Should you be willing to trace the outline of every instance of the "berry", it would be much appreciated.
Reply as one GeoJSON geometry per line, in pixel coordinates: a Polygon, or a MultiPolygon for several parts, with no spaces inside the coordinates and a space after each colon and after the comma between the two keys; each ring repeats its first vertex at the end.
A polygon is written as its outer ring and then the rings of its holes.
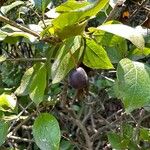
{"type": "Polygon", "coordinates": [[[72,70],[69,75],[69,82],[72,87],[76,89],[82,89],[88,86],[88,77],[85,71],[82,67],[79,67],[79,68],[72,70]]]}

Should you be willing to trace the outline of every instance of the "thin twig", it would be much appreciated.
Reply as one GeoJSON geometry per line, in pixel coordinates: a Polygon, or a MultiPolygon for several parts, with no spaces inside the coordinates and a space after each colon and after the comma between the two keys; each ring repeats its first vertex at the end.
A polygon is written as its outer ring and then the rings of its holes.
{"type": "Polygon", "coordinates": [[[10,136],[7,138],[12,139],[18,141],[28,142],[31,143],[32,142],[33,144],[34,140],[29,139],[25,138],[23,138],[16,136],[10,136]]]}
{"type": "Polygon", "coordinates": [[[90,136],[89,136],[87,131],[83,124],[82,124],[80,120],[73,118],[71,118],[74,122],[81,130],[85,138],[87,147],[88,147],[88,150],[93,150],[92,145],[93,145],[90,139],[90,136]]]}
{"type": "Polygon", "coordinates": [[[12,127],[13,127],[16,122],[17,121],[18,121],[20,116],[31,106],[32,103],[33,105],[33,102],[29,103],[17,116],[17,119],[13,121],[9,129],[9,131],[10,131],[12,127]]]}
{"type": "Polygon", "coordinates": [[[0,21],[4,22],[10,25],[19,29],[32,35],[36,37],[40,38],[40,35],[37,33],[33,31],[22,25],[18,24],[15,22],[9,19],[8,18],[1,15],[0,16],[0,21]]]}
{"type": "Polygon", "coordinates": [[[44,62],[48,59],[44,58],[13,58],[15,59],[11,58],[7,58],[7,59],[3,61],[22,61],[26,62],[31,61],[37,61],[44,62]]]}
{"type": "Polygon", "coordinates": [[[17,130],[21,128],[20,127],[28,121],[35,115],[37,114],[37,111],[42,111],[44,108],[43,107],[41,108],[36,111],[32,113],[24,120],[19,124],[10,132],[9,133],[7,136],[8,137],[12,135],[16,132],[19,131],[17,130]]]}

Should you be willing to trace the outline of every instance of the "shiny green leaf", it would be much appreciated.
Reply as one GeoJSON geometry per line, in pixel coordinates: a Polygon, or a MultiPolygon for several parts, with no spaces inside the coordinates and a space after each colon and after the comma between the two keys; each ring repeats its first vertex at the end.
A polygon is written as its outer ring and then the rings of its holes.
{"type": "Polygon", "coordinates": [[[110,24],[106,25],[102,25],[96,28],[99,30],[101,30],[115,34],[129,40],[130,41],[136,46],[141,49],[143,49],[145,44],[144,38],[143,38],[142,34],[135,29],[129,26],[121,24],[110,24]]]}
{"type": "Polygon", "coordinates": [[[63,12],[69,12],[69,11],[81,8],[90,4],[89,2],[84,2],[86,1],[81,2],[75,1],[68,1],[66,2],[61,4],[60,6],[56,7],[56,11],[60,13],[63,12]]]}
{"type": "Polygon", "coordinates": [[[87,66],[91,68],[100,69],[112,69],[113,67],[113,66],[110,61],[105,50],[104,50],[102,46],[98,45],[94,40],[90,39],[86,39],[86,47],[84,55],[83,63],[87,66]]]}
{"type": "Polygon", "coordinates": [[[73,10],[69,12],[60,14],[57,18],[54,19],[52,23],[57,30],[61,30],[65,27],[67,26],[71,26],[75,24],[80,23],[83,21],[87,20],[88,19],[92,16],[96,15],[100,10],[104,8],[104,7],[108,2],[108,0],[98,0],[94,3],[93,3],[81,8],[73,10]]]}

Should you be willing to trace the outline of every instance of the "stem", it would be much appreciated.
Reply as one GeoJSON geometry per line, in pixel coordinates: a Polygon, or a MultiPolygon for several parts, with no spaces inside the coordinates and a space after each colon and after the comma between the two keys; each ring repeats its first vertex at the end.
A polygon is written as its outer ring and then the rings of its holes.
{"type": "Polygon", "coordinates": [[[32,35],[36,37],[40,38],[40,35],[37,33],[33,31],[22,25],[18,24],[15,22],[11,20],[6,17],[0,15],[0,21],[4,22],[10,25],[19,29],[32,35]]]}
{"type": "Polygon", "coordinates": [[[11,139],[24,142],[28,142],[31,143],[32,142],[33,144],[34,140],[23,138],[21,138],[17,136],[10,136],[7,138],[11,139]]]}
{"type": "Polygon", "coordinates": [[[44,38],[40,39],[41,38],[39,34],[22,25],[18,24],[15,22],[9,19],[8,18],[1,15],[0,16],[0,21],[10,25],[21,30],[22,31],[23,31],[32,35],[43,41],[53,44],[54,44],[54,40],[56,44],[57,43],[62,41],[58,38],[56,40],[56,37],[52,37],[52,36],[48,38],[44,38]]]}
{"type": "Polygon", "coordinates": [[[31,61],[37,61],[44,62],[48,59],[44,58],[19,58],[11,59],[13,58],[9,58],[3,61],[25,61],[23,62],[31,61]]]}

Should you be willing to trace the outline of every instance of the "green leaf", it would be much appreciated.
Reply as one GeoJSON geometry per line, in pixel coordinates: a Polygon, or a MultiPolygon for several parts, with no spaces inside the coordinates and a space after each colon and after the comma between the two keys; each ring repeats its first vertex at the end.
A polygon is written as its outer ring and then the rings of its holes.
{"type": "Polygon", "coordinates": [[[78,63],[78,61],[80,58],[82,54],[83,50],[83,48],[81,44],[82,40],[80,36],[75,36],[77,37],[73,37],[66,40],[66,41],[59,51],[59,54],[57,58],[53,64],[52,67],[52,77],[53,81],[52,82],[53,84],[56,83],[60,82],[69,72],[71,69],[75,67],[75,65],[74,58],[78,63]],[[69,51],[73,54],[73,58],[71,55],[69,51]]]}
{"type": "Polygon", "coordinates": [[[134,128],[129,124],[125,123],[122,125],[123,135],[123,137],[131,140],[133,137],[134,128]]]}
{"type": "Polygon", "coordinates": [[[133,59],[131,60],[135,60],[135,59],[140,57],[141,58],[142,57],[143,58],[150,54],[150,48],[146,47],[145,46],[143,50],[141,50],[137,48],[136,48],[133,50],[129,51],[128,58],[133,59]]]}
{"type": "Polygon", "coordinates": [[[5,122],[1,120],[0,123],[0,146],[5,142],[7,135],[9,126],[8,123],[5,122]]]}
{"type": "Polygon", "coordinates": [[[41,11],[43,12],[41,13],[44,13],[46,9],[46,8],[51,1],[52,0],[34,0],[35,6],[35,7],[41,11]]]}
{"type": "Polygon", "coordinates": [[[117,63],[126,56],[127,52],[127,41],[123,38],[110,33],[103,31],[97,30],[93,33],[93,37],[96,42],[97,43],[103,46],[104,48],[105,46],[105,49],[112,63],[117,63]]]}
{"type": "Polygon", "coordinates": [[[25,95],[29,94],[29,87],[31,86],[31,82],[33,78],[33,74],[34,70],[32,66],[31,68],[28,69],[24,74],[22,78],[20,86],[16,89],[15,94],[24,96],[25,95]]]}
{"type": "Polygon", "coordinates": [[[141,49],[143,49],[145,44],[144,38],[143,38],[142,34],[135,29],[129,26],[121,24],[110,24],[106,25],[102,25],[96,28],[99,30],[101,30],[115,34],[129,40],[136,46],[141,49]]]}
{"type": "Polygon", "coordinates": [[[146,128],[140,128],[140,136],[139,134],[140,140],[144,140],[145,141],[150,142],[150,129],[146,128]]]}
{"type": "Polygon", "coordinates": [[[81,8],[73,10],[69,12],[60,14],[56,19],[54,19],[52,23],[57,30],[59,29],[60,30],[67,26],[71,26],[77,23],[81,23],[81,22],[86,20],[90,18],[92,16],[96,15],[108,2],[108,0],[97,0],[96,2],[81,8]]]}
{"type": "Polygon", "coordinates": [[[0,9],[3,14],[7,14],[10,10],[16,7],[24,4],[24,2],[22,1],[16,1],[12,3],[11,4],[6,6],[2,6],[1,9],[0,9]]]}
{"type": "Polygon", "coordinates": [[[83,2],[85,1],[82,2],[72,1],[68,1],[66,2],[61,4],[60,6],[56,7],[56,11],[60,13],[65,12],[69,12],[69,11],[81,8],[90,4],[89,2],[83,2]]]}
{"type": "Polygon", "coordinates": [[[61,30],[58,29],[58,31],[56,28],[55,32],[58,36],[59,38],[63,40],[64,39],[74,36],[81,35],[85,29],[85,28],[87,24],[87,23],[85,20],[84,22],[75,24],[74,25],[70,25],[65,27],[61,30]]]}
{"type": "Polygon", "coordinates": [[[47,113],[43,113],[39,115],[36,119],[33,126],[33,135],[36,143],[41,150],[57,150],[59,149],[60,139],[61,137],[60,130],[58,122],[54,116],[50,114],[47,113]]]}
{"type": "Polygon", "coordinates": [[[30,84],[31,85],[29,89],[30,94],[29,95],[32,101],[37,105],[41,102],[43,101],[44,93],[46,86],[46,77],[47,73],[45,64],[43,63],[38,63],[34,66],[34,70],[37,70],[33,73],[35,73],[30,84]]]}
{"type": "Polygon", "coordinates": [[[123,103],[125,107],[126,112],[128,113],[132,111],[137,108],[140,108],[150,103],[150,91],[149,93],[150,86],[150,76],[149,78],[150,72],[150,66],[146,65],[146,64],[130,60],[125,58],[120,61],[117,68],[117,79],[116,84],[118,88],[117,89],[117,93],[119,93],[119,95],[118,95],[122,100],[123,103]]]}
{"type": "Polygon", "coordinates": [[[108,133],[108,139],[113,149],[114,148],[116,150],[123,150],[124,148],[124,150],[128,148],[127,145],[128,147],[129,141],[124,138],[123,138],[119,135],[115,133],[108,133]]]}
{"type": "Polygon", "coordinates": [[[104,8],[109,1],[107,0],[97,0],[97,1],[89,5],[79,9],[75,10],[72,11],[79,13],[83,13],[81,17],[80,15],[80,19],[83,19],[89,17],[94,16],[100,11],[104,8]]]}
{"type": "Polygon", "coordinates": [[[113,66],[110,61],[105,50],[104,50],[102,46],[99,45],[91,39],[86,39],[86,49],[84,55],[83,63],[87,66],[94,69],[94,68],[97,69],[112,69],[113,67],[113,66]]]}
{"type": "Polygon", "coordinates": [[[9,112],[15,109],[16,105],[16,101],[17,103],[16,98],[13,94],[11,95],[10,95],[3,93],[4,94],[0,95],[0,110],[5,111],[9,111],[9,112]]]}

